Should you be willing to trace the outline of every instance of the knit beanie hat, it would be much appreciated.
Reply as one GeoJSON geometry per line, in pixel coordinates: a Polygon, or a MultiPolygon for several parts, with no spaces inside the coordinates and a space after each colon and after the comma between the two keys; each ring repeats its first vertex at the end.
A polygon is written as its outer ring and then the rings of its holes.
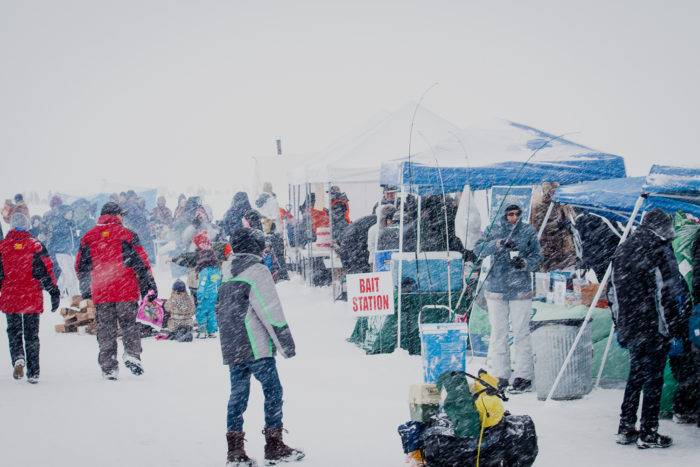
{"type": "Polygon", "coordinates": [[[173,292],[184,293],[186,290],[186,285],[183,281],[178,279],[174,283],[172,287],[173,292]]]}
{"type": "Polygon", "coordinates": [[[211,249],[212,245],[206,230],[202,230],[193,236],[193,242],[197,248],[202,249],[211,249]]]}
{"type": "Polygon", "coordinates": [[[653,231],[653,232],[664,240],[672,240],[675,236],[675,234],[671,217],[659,208],[655,208],[645,214],[641,225],[653,231]]]}
{"type": "Polygon", "coordinates": [[[231,235],[230,244],[234,254],[249,253],[249,254],[260,255],[265,248],[265,238],[263,233],[256,229],[242,228],[237,230],[231,235]]]}

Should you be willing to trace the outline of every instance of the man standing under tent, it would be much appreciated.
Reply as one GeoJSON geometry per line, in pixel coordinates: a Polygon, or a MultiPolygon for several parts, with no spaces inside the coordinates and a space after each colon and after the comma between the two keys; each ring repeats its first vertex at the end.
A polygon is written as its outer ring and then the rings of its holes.
{"type": "Polygon", "coordinates": [[[81,293],[84,299],[92,299],[96,307],[97,337],[99,349],[98,362],[106,379],[115,381],[118,376],[117,345],[117,330],[121,329],[124,348],[124,364],[134,375],[141,375],[143,371],[140,356],[142,352],[139,331],[135,321],[139,297],[145,298],[151,290],[155,292],[152,298],[157,297],[157,288],[152,275],[148,258],[136,234],[123,226],[123,209],[117,204],[109,201],[103,207],[96,225],[82,237],[75,268],[80,282],[81,293]]]}
{"type": "Polygon", "coordinates": [[[480,239],[475,246],[475,251],[481,260],[490,255],[492,259],[492,265],[486,279],[485,294],[492,333],[489,344],[488,361],[499,381],[499,387],[507,387],[511,373],[511,361],[508,341],[509,321],[512,327],[515,367],[513,373],[514,378],[510,389],[512,393],[531,391],[534,372],[530,331],[530,318],[532,307],[532,288],[531,273],[537,270],[541,261],[541,254],[535,231],[521,219],[522,209],[514,203],[506,208],[504,218],[480,239]]]}
{"type": "MultiPolygon", "coordinates": [[[[577,261],[573,238],[569,228],[570,223],[571,208],[555,203],[552,208],[540,240],[542,255],[541,271],[546,271],[562,270],[575,266],[577,261]]],[[[531,224],[534,230],[538,232],[548,211],[558,184],[546,182],[542,184],[542,196],[540,200],[533,200],[531,219],[531,224]]]]}
{"type": "Polygon", "coordinates": [[[620,422],[617,437],[617,444],[636,444],[640,448],[663,448],[671,446],[673,439],[658,433],[658,422],[663,382],[663,375],[671,339],[675,337],[682,338],[688,331],[688,321],[682,310],[683,297],[677,296],[678,287],[674,287],[679,275],[677,263],[671,249],[671,242],[674,237],[673,225],[669,216],[659,209],[654,209],[645,215],[639,228],[623,243],[617,248],[612,260],[612,306],[617,332],[617,338],[621,346],[630,350],[630,371],[621,408],[620,422]],[[639,432],[636,428],[639,399],[643,391],[643,402],[639,432]]]}

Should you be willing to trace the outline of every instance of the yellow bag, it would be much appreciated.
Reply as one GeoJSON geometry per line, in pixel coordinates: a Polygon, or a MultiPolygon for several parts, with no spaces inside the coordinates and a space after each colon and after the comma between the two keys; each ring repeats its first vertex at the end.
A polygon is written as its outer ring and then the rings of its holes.
{"type": "MultiPolygon", "coordinates": [[[[502,401],[498,396],[487,394],[486,387],[478,380],[474,382],[473,391],[474,394],[479,394],[475,401],[475,405],[484,428],[489,428],[498,424],[503,418],[505,411],[502,401]]],[[[477,374],[483,381],[494,387],[498,387],[498,379],[482,370],[477,374]]]]}

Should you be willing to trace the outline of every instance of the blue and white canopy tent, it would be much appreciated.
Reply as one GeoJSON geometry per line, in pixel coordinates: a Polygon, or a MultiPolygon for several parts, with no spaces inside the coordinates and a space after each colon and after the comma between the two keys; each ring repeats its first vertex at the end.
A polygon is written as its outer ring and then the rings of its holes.
{"type": "MultiPolygon", "coordinates": [[[[562,185],[594,180],[625,177],[625,167],[623,157],[601,152],[528,126],[508,121],[498,121],[495,125],[484,128],[470,128],[453,133],[449,138],[414,156],[402,158],[382,164],[380,184],[400,187],[402,205],[407,193],[413,193],[419,196],[460,192],[467,186],[472,190],[486,190],[498,185],[509,186],[535,185],[545,182],[557,182],[562,185]]],[[[399,252],[403,253],[403,205],[401,207],[399,252]]],[[[401,310],[401,286],[399,282],[399,306],[401,310]]],[[[399,261],[399,272],[403,264],[399,261]]]]}
{"type": "Polygon", "coordinates": [[[629,218],[634,208],[635,203],[642,191],[645,177],[627,177],[615,179],[590,181],[560,187],[556,190],[553,201],[589,211],[612,220],[626,222],[629,218]]]}
{"type": "MultiPolygon", "coordinates": [[[[700,167],[681,167],[654,165],[645,179],[620,242],[624,242],[640,209],[648,210],[659,208],[671,214],[680,211],[700,218],[700,167]]],[[[594,298],[584,321],[551,389],[547,399],[551,397],[558,385],[561,378],[567,367],[585,329],[594,307],[601,295],[611,273],[611,264],[610,264],[594,298]]],[[[597,378],[596,386],[599,385],[607,356],[611,347],[614,328],[613,322],[597,378]]]]}

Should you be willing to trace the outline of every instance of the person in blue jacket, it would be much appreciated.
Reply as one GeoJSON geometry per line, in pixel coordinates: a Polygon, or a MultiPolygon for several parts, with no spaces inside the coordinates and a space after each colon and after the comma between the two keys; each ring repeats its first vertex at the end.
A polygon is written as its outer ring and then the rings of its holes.
{"type": "Polygon", "coordinates": [[[508,386],[512,372],[513,380],[509,392],[516,393],[531,391],[534,372],[531,338],[529,329],[532,306],[532,286],[531,273],[537,270],[542,259],[539,243],[534,229],[521,220],[522,210],[518,205],[513,204],[506,208],[503,219],[482,237],[475,245],[475,254],[481,259],[491,256],[491,268],[485,281],[485,292],[491,329],[488,354],[488,360],[495,376],[499,377],[499,387],[508,386]],[[514,359],[514,371],[511,372],[511,360],[508,340],[509,322],[512,327],[514,359]]]}

